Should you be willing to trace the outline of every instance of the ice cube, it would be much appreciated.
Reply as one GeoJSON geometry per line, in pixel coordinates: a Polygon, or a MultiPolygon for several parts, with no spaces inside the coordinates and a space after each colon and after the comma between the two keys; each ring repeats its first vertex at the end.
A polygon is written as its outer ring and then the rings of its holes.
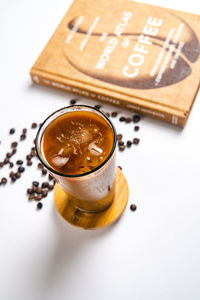
{"type": "Polygon", "coordinates": [[[69,157],[63,157],[59,155],[55,155],[52,159],[52,163],[55,164],[53,165],[59,168],[64,167],[62,166],[66,165],[69,160],[69,157]]]}
{"type": "Polygon", "coordinates": [[[90,152],[92,154],[96,156],[100,156],[98,155],[102,154],[103,150],[94,143],[96,142],[93,142],[89,144],[88,149],[90,152]]]}

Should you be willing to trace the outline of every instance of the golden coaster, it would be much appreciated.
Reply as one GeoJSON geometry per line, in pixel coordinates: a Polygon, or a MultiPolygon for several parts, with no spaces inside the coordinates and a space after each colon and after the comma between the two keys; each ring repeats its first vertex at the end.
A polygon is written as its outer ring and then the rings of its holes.
{"type": "Polygon", "coordinates": [[[109,207],[103,211],[91,213],[85,212],[78,209],[74,206],[72,202],[68,200],[68,194],[62,190],[62,188],[57,184],[55,185],[54,192],[54,199],[56,208],[60,214],[66,221],[75,226],[85,229],[94,229],[103,227],[109,225],[113,223],[120,217],[126,206],[128,201],[129,191],[128,185],[126,179],[121,170],[117,167],[116,176],[116,185],[115,196],[113,202],[110,207],[109,207]]]}

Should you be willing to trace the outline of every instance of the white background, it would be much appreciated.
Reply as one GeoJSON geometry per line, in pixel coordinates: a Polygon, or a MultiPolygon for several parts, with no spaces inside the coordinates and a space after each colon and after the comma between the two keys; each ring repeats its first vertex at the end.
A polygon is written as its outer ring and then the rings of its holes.
{"type": "MultiPolygon", "coordinates": [[[[121,165],[129,184],[130,192],[129,203],[119,222],[109,228],[93,231],[84,231],[71,226],[61,219],[54,207],[53,192],[43,201],[44,205],[41,211],[36,211],[36,203],[27,201],[26,189],[34,179],[42,180],[35,160],[33,168],[27,167],[22,179],[14,184],[8,184],[0,189],[0,300],[39,300],[48,299],[91,300],[113,299],[138,300],[200,300],[200,286],[199,282],[200,266],[200,117],[200,96],[198,94],[185,130],[144,117],[140,123],[141,130],[136,134],[133,130],[133,124],[121,124],[117,119],[113,121],[118,131],[124,134],[124,140],[135,137],[140,137],[140,144],[118,154],[118,165],[121,165]],[[137,204],[137,211],[131,212],[129,208],[131,203],[137,204]]],[[[29,150],[36,131],[30,129],[30,125],[33,121],[40,122],[52,112],[69,104],[70,98],[75,97],[65,92],[31,84],[29,70],[57,26],[72,1],[33,0],[35,1],[16,0],[0,1],[0,55],[1,65],[0,80],[1,84],[0,105],[0,161],[9,149],[10,142],[19,138],[22,127],[28,128],[28,136],[26,141],[20,143],[17,155],[12,159],[23,158],[29,150]],[[17,130],[15,136],[8,136],[8,129],[14,126],[17,130]]],[[[200,14],[199,1],[169,1],[164,5],[173,8],[200,14]]],[[[0,178],[9,173],[9,168],[5,167],[0,170],[0,178]]],[[[162,6],[164,1],[145,1],[162,6]]],[[[94,104],[89,100],[81,99],[79,103],[94,104]]],[[[105,111],[113,110],[104,104],[105,111]]],[[[133,115],[127,111],[125,115],[133,115]]]]}

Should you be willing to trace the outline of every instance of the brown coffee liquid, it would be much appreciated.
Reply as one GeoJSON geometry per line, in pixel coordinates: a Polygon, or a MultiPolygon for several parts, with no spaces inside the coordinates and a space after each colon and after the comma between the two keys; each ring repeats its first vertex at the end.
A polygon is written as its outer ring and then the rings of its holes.
{"type": "Polygon", "coordinates": [[[57,118],[48,125],[43,134],[42,144],[43,152],[47,162],[54,170],[64,174],[72,175],[85,173],[90,171],[99,166],[108,156],[112,150],[114,137],[112,129],[108,123],[100,116],[92,112],[84,111],[73,111],[65,114],[57,118]]]}

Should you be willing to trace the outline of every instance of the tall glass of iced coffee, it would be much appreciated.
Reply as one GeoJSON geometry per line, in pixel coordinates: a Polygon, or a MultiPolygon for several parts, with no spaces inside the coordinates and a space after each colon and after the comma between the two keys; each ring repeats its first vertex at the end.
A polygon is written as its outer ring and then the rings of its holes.
{"type": "Polygon", "coordinates": [[[84,105],[76,105],[63,108],[50,115],[42,124],[37,134],[36,141],[36,148],[39,159],[54,177],[63,190],[68,194],[69,198],[78,209],[90,212],[95,212],[103,210],[110,206],[114,198],[115,188],[116,166],[116,131],[113,125],[106,115],[97,109],[84,105]]]}

